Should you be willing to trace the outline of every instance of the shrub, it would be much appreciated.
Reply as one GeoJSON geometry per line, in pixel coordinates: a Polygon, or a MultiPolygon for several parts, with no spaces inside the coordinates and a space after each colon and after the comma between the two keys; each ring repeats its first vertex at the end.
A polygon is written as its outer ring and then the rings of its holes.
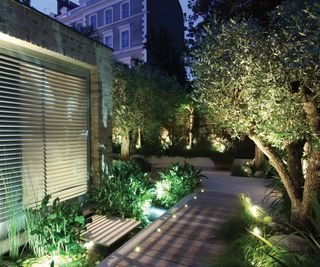
{"type": "Polygon", "coordinates": [[[172,206],[185,196],[191,193],[198,187],[201,185],[201,178],[204,177],[201,173],[201,170],[196,169],[191,165],[185,162],[183,165],[178,163],[174,163],[168,171],[164,173],[160,172],[160,180],[156,184],[156,203],[167,208],[172,206]]]}
{"type": "Polygon", "coordinates": [[[59,198],[56,198],[53,202],[51,206],[49,206],[49,200],[51,196],[47,194],[42,201],[40,207],[26,210],[26,230],[28,239],[28,243],[32,251],[38,258],[47,255],[58,255],[62,254],[73,255],[80,255],[85,251],[81,245],[81,234],[86,228],[86,223],[87,223],[80,206],[74,203],[60,202],[59,198]]]}
{"type": "Polygon", "coordinates": [[[253,172],[252,167],[248,165],[233,165],[231,169],[231,175],[233,176],[248,177],[252,176],[253,172]]]}
{"type": "Polygon", "coordinates": [[[152,195],[152,185],[148,178],[148,173],[142,173],[137,164],[130,162],[125,162],[119,161],[114,163],[112,170],[112,175],[105,175],[102,179],[101,183],[97,188],[93,189],[92,197],[95,202],[96,210],[99,214],[132,218],[142,221],[144,223],[148,223],[148,211],[151,205],[152,195]]]}

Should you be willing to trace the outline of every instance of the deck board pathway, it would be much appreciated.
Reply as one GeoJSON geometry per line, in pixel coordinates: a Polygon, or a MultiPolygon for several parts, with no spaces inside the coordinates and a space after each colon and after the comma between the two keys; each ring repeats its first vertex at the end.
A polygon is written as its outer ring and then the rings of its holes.
{"type": "Polygon", "coordinates": [[[150,266],[157,267],[196,267],[205,266],[208,255],[219,255],[225,247],[224,243],[214,238],[214,233],[224,221],[226,217],[233,213],[237,207],[237,196],[233,194],[223,193],[209,191],[202,193],[198,193],[196,199],[192,198],[187,203],[165,218],[161,225],[129,249],[116,251],[103,261],[99,266],[116,266],[123,267],[127,266],[134,267],[150,266]]]}

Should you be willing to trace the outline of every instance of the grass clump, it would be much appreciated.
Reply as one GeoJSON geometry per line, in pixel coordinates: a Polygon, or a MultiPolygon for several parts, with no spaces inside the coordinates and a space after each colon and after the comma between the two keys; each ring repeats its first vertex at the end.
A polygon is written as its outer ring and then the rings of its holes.
{"type": "Polygon", "coordinates": [[[241,194],[239,198],[239,208],[235,214],[227,219],[222,225],[217,233],[217,237],[224,240],[229,241],[235,240],[240,236],[246,233],[251,226],[255,224],[260,224],[256,216],[258,212],[258,206],[254,205],[250,199],[245,194],[241,194]],[[253,214],[253,210],[254,212],[256,214],[253,214]]]}
{"type": "MultiPolygon", "coordinates": [[[[238,267],[245,267],[249,266],[262,267],[314,267],[319,266],[320,256],[320,245],[315,236],[308,232],[294,228],[293,226],[287,225],[291,230],[291,234],[297,235],[308,241],[310,245],[310,250],[292,251],[280,244],[273,244],[268,240],[271,236],[279,234],[283,235],[285,233],[279,233],[274,223],[270,226],[271,217],[266,215],[264,211],[253,203],[248,197],[241,195],[240,200],[240,209],[223,224],[217,235],[217,238],[228,241],[228,245],[224,253],[213,259],[207,266],[218,267],[222,266],[227,267],[231,266],[238,267]]],[[[314,208],[320,210],[320,205],[318,201],[315,201],[314,208]]],[[[315,220],[319,225],[318,216],[315,216],[315,220]]],[[[320,214],[316,209],[315,214],[320,214]]]]}

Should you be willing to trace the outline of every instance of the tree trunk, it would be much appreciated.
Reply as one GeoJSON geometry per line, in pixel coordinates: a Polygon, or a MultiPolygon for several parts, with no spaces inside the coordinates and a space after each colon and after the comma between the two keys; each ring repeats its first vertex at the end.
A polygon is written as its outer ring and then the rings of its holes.
{"type": "Polygon", "coordinates": [[[302,200],[303,195],[304,177],[302,169],[302,162],[303,154],[304,142],[293,142],[295,143],[291,143],[287,146],[288,158],[287,162],[288,170],[296,189],[297,189],[297,194],[299,199],[302,200]]]}
{"type": "Polygon", "coordinates": [[[137,133],[137,139],[136,148],[139,148],[137,149],[141,148],[141,130],[142,129],[138,128],[137,133]]]}
{"type": "Polygon", "coordinates": [[[299,191],[295,186],[294,182],[293,182],[287,167],[280,156],[276,151],[276,150],[267,144],[262,141],[256,136],[251,134],[249,137],[259,148],[268,158],[270,163],[276,170],[283,183],[286,190],[290,199],[292,207],[292,215],[294,209],[296,214],[302,211],[302,204],[299,198],[299,191]]]}
{"type": "MultiPolygon", "coordinates": [[[[301,171],[301,176],[304,177],[300,168],[296,169],[292,166],[288,168],[281,158],[272,147],[266,144],[254,135],[248,135],[269,159],[270,163],[277,171],[285,187],[291,202],[292,207],[291,210],[291,223],[295,224],[304,225],[313,215],[313,209],[312,198],[315,196],[319,198],[320,196],[320,155],[319,150],[315,145],[311,145],[310,152],[308,156],[308,165],[304,180],[300,177],[292,177],[301,171]],[[304,182],[301,187],[302,180],[304,182]]],[[[294,155],[289,156],[290,165],[302,165],[300,155],[299,153],[294,155]]],[[[290,150],[294,148],[297,144],[293,144],[289,149],[290,150]]]]}
{"type": "Polygon", "coordinates": [[[188,135],[188,149],[191,149],[192,148],[193,140],[193,133],[194,117],[194,108],[192,107],[190,107],[188,108],[189,112],[189,119],[188,132],[189,130],[188,135]]]}
{"type": "Polygon", "coordinates": [[[254,158],[255,169],[258,171],[264,170],[263,169],[265,162],[265,157],[264,153],[260,150],[258,146],[256,144],[255,149],[255,160],[254,158]]]}
{"type": "Polygon", "coordinates": [[[306,101],[303,105],[303,108],[306,114],[307,121],[311,134],[310,140],[306,143],[308,151],[306,155],[304,155],[307,159],[305,178],[304,188],[303,193],[302,210],[302,214],[297,214],[298,219],[301,218],[305,218],[313,216],[313,206],[312,199],[313,197],[320,198],[320,150],[318,144],[320,136],[320,116],[317,102],[315,96],[312,94],[308,94],[304,96],[306,101]]]}
{"type": "Polygon", "coordinates": [[[130,152],[130,142],[129,129],[127,128],[125,128],[125,130],[122,136],[121,141],[121,151],[120,158],[125,161],[129,160],[130,152]]]}
{"type": "MultiPolygon", "coordinates": [[[[312,200],[315,196],[315,198],[319,199],[320,195],[320,156],[319,149],[315,146],[317,145],[309,145],[311,146],[310,151],[308,162],[308,166],[306,170],[306,177],[304,185],[303,195],[302,210],[303,208],[302,217],[302,218],[306,217],[310,217],[313,216],[313,205],[312,200]]],[[[298,216],[301,216],[301,215],[298,214],[298,216]]]]}

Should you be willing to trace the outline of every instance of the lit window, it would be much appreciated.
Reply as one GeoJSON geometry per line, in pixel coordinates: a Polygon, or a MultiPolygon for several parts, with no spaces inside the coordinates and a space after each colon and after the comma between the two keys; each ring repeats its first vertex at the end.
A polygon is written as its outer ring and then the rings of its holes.
{"type": "Polygon", "coordinates": [[[112,35],[108,35],[104,37],[104,44],[109,47],[112,48],[113,48],[113,39],[112,35]]]}
{"type": "Polygon", "coordinates": [[[94,29],[98,28],[97,27],[97,16],[96,15],[92,15],[92,17],[91,15],[89,20],[90,20],[89,24],[90,23],[89,25],[94,29]]]}
{"type": "Polygon", "coordinates": [[[124,2],[126,3],[121,4],[121,17],[122,19],[126,18],[130,16],[130,7],[129,2],[124,2]]]}
{"type": "Polygon", "coordinates": [[[113,23],[112,22],[113,18],[113,14],[112,9],[109,9],[105,11],[105,25],[113,23]]]}
{"type": "Polygon", "coordinates": [[[129,30],[123,30],[125,31],[121,31],[121,47],[122,49],[127,48],[130,46],[129,38],[130,34],[129,35],[129,30]]]}

